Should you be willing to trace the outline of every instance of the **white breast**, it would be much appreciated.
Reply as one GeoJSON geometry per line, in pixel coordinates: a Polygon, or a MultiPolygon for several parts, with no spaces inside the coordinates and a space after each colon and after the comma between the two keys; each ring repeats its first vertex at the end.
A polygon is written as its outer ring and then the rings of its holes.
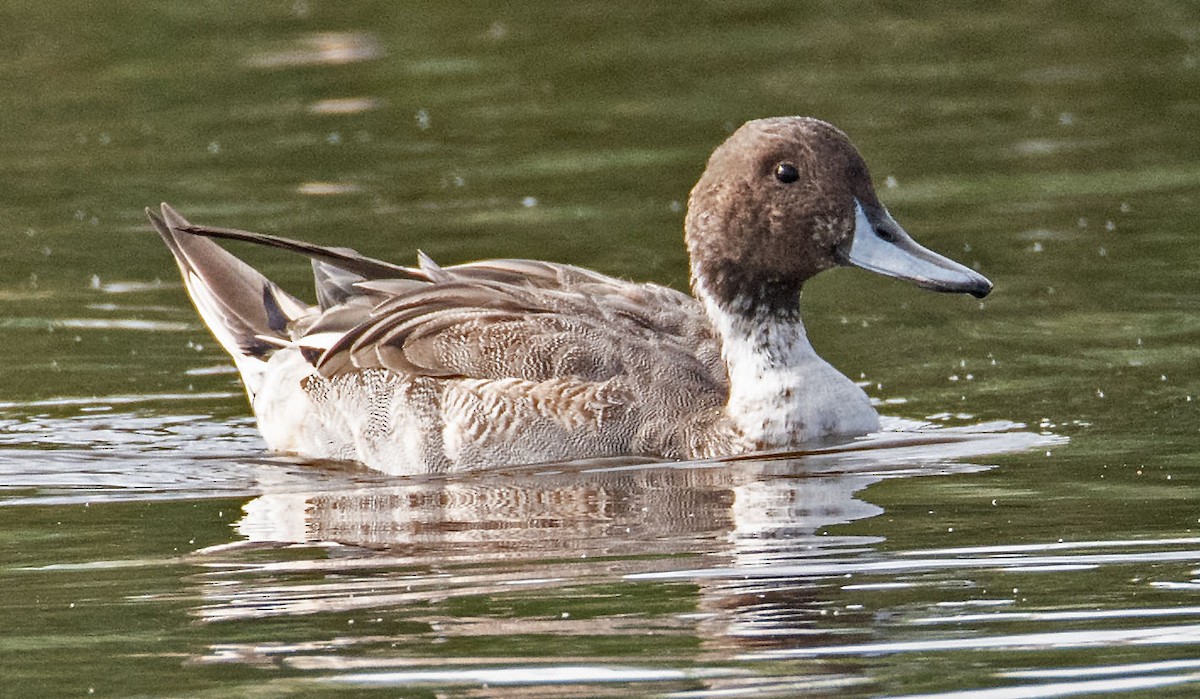
{"type": "Polygon", "coordinates": [[[730,395],[726,411],[751,448],[781,447],[830,436],[867,433],[879,429],[878,416],[865,392],[818,355],[812,347],[798,316],[784,320],[768,316],[751,319],[724,311],[706,298],[709,314],[723,339],[722,352],[729,374],[730,395]]]}

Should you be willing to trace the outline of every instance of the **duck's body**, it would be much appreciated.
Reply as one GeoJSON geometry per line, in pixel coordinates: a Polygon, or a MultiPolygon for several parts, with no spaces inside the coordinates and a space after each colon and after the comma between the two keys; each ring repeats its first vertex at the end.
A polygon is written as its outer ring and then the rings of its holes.
{"type": "Polygon", "coordinates": [[[526,260],[496,260],[442,268],[423,257],[418,269],[390,265],[354,253],[238,231],[193,227],[167,206],[150,217],[177,259],[192,298],[205,321],[238,364],[262,432],[271,449],[313,457],[355,460],[388,473],[485,467],[596,456],[635,455],[675,459],[713,457],[877,430],[878,418],[862,390],[814,353],[799,317],[799,287],[813,274],[839,263],[857,264],[937,289],[986,294],[988,280],[911,242],[876,200],[862,161],[839,130],[813,119],[789,118],[749,122],[716,151],[690,200],[687,229],[696,298],[658,285],[627,282],[576,267],[526,260]],[[304,305],[207,238],[237,238],[297,251],[314,258],[319,303],[304,305]],[[887,242],[855,242],[861,232],[887,242]]]}

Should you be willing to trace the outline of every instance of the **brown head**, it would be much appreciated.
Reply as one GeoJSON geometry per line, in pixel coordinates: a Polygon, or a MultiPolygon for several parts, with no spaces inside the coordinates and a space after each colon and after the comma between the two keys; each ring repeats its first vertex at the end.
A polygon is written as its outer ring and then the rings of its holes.
{"type": "Polygon", "coordinates": [[[791,315],[797,312],[801,287],[806,280],[829,267],[850,264],[912,281],[929,289],[986,295],[992,285],[983,276],[917,245],[890,216],[877,197],[864,161],[845,134],[826,122],[804,117],[782,117],[750,121],[733,133],[710,157],[706,170],[690,194],[686,231],[694,285],[727,310],[743,313],[752,311],[791,315]]]}

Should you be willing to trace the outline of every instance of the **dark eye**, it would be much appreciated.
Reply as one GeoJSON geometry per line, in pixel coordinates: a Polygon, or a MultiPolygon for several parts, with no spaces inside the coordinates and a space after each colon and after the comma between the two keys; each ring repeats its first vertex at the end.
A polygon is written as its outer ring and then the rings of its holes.
{"type": "Polygon", "coordinates": [[[874,230],[877,237],[886,242],[894,243],[897,239],[893,232],[882,227],[878,227],[874,230]]]}
{"type": "Polygon", "coordinates": [[[786,184],[796,182],[799,178],[799,173],[796,167],[790,163],[785,162],[777,165],[775,169],[774,174],[777,180],[786,184]]]}

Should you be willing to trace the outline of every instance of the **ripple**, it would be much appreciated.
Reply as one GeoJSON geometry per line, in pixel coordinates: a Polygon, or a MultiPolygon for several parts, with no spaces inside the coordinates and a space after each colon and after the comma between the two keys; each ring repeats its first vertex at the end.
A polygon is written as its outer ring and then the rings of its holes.
{"type": "MultiPolygon", "coordinates": [[[[168,402],[222,400],[241,395],[233,392],[196,392],[192,393],[171,393],[115,395],[92,397],[67,397],[28,401],[18,401],[0,402],[0,410],[25,410],[52,407],[69,407],[73,406],[106,407],[144,403],[149,404],[168,402]]],[[[159,418],[164,421],[175,421],[179,416],[167,416],[159,418]]],[[[42,432],[50,437],[53,432],[42,432]]]]}
{"type": "Polygon", "coordinates": [[[70,416],[20,415],[0,418],[0,506],[68,504],[127,501],[151,501],[257,495],[270,490],[306,489],[339,476],[336,471],[315,469],[295,460],[266,454],[252,419],[243,418],[222,421],[205,414],[163,415],[113,411],[112,407],[164,401],[199,401],[228,398],[229,393],[161,394],[58,399],[3,404],[2,408],[15,412],[51,408],[77,408],[79,412],[70,416]]]}
{"type": "Polygon", "coordinates": [[[745,674],[745,672],[731,669],[711,669],[673,670],[658,668],[617,667],[597,665],[560,665],[556,666],[533,666],[447,670],[427,670],[348,674],[322,678],[328,682],[374,685],[399,686],[419,684],[461,684],[511,686],[580,684],[682,681],[745,674]]]}
{"type": "Polygon", "coordinates": [[[1120,692],[1162,688],[1200,681],[1200,673],[1194,674],[1112,679],[1091,681],[1029,685],[995,688],[987,688],[918,695],[891,695],[883,699],[1049,699],[1076,695],[1120,692]]]}
{"type": "Polygon", "coordinates": [[[655,579],[770,578],[804,576],[839,576],[857,574],[895,574],[905,572],[925,572],[950,569],[961,570],[1004,569],[1023,572],[1042,570],[1049,572],[1082,570],[1106,564],[1121,564],[1200,561],[1200,550],[1158,551],[1129,554],[1102,554],[1073,556],[953,558],[924,557],[917,560],[823,560],[796,566],[778,565],[757,567],[753,569],[719,567],[643,574],[630,577],[641,579],[655,579]]]}
{"type": "Polygon", "coordinates": [[[383,49],[374,34],[365,32],[324,32],[296,38],[286,47],[257,53],[249,57],[246,62],[251,67],[265,69],[276,69],[320,65],[341,65],[372,60],[383,56],[383,49]]]}
{"type": "Polygon", "coordinates": [[[0,321],[0,327],[23,329],[39,329],[54,328],[100,330],[127,330],[147,332],[190,332],[198,329],[197,324],[172,321],[161,321],[127,318],[70,318],[60,319],[38,318],[11,318],[0,321]]]}
{"type": "Polygon", "coordinates": [[[361,185],[354,183],[322,182],[313,181],[315,182],[306,182],[298,185],[297,192],[301,194],[313,196],[326,196],[361,193],[362,189],[361,185]]]}
{"type": "Polygon", "coordinates": [[[940,639],[823,646],[810,648],[791,648],[744,654],[742,659],[767,660],[843,656],[861,656],[906,653],[926,653],[943,651],[1018,650],[1030,651],[1130,645],[1188,645],[1200,642],[1200,624],[1143,628],[1096,630],[1075,630],[992,636],[975,636],[940,639]]]}
{"type": "Polygon", "coordinates": [[[334,98],[320,100],[309,105],[308,110],[312,114],[333,115],[356,114],[378,109],[381,105],[380,100],[372,97],[348,97],[344,98],[334,98]]]}

